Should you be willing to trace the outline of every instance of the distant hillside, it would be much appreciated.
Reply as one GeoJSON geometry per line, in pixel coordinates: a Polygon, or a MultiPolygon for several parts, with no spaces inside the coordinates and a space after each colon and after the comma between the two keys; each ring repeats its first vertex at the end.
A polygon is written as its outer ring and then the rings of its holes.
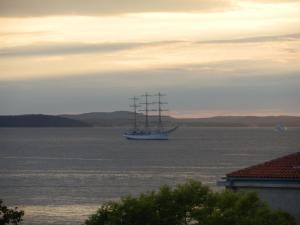
{"type": "Polygon", "coordinates": [[[219,116],[217,117],[206,118],[184,119],[177,119],[177,122],[182,125],[187,126],[218,126],[223,127],[221,126],[230,127],[273,127],[280,122],[281,123],[288,127],[300,127],[300,117],[292,116],[265,116],[261,117],[253,116],[219,116]]]}
{"type": "Polygon", "coordinates": [[[19,115],[17,116],[0,116],[0,127],[82,127],[91,126],[83,121],[79,121],[67,118],[57,116],[45,115],[19,115]]]}
{"type": "MultiPolygon", "coordinates": [[[[9,116],[0,116],[0,127],[84,127],[88,126],[109,127],[115,127],[122,126],[127,127],[132,125],[134,116],[133,112],[123,111],[118,111],[114,112],[96,112],[72,115],[68,114],[56,116],[46,115],[31,115],[9,116]]],[[[300,117],[290,116],[268,116],[264,117],[248,116],[223,116],[207,118],[192,118],[194,119],[186,118],[175,118],[166,116],[162,118],[165,124],[170,124],[189,127],[275,127],[280,122],[289,127],[300,127],[300,117]]],[[[137,114],[139,124],[143,124],[145,119],[143,114],[137,114]]],[[[151,124],[156,124],[158,119],[157,116],[150,116],[149,119],[151,124]]]]}
{"type": "MultiPolygon", "coordinates": [[[[187,118],[175,118],[166,116],[162,119],[168,123],[177,124],[181,126],[196,127],[196,126],[205,127],[273,127],[280,122],[289,127],[300,127],[300,117],[290,116],[268,116],[264,117],[248,116],[222,116],[207,118],[197,118],[193,119],[187,118]]],[[[60,115],[64,117],[77,120],[97,126],[102,126],[106,127],[115,126],[131,126],[134,115],[132,112],[124,111],[117,111],[115,112],[98,112],[88,113],[73,115],[60,115]]],[[[137,114],[138,120],[142,124],[144,120],[143,114],[137,114]]],[[[150,122],[155,123],[157,120],[157,116],[150,116],[150,122]]]]}
{"type": "MultiPolygon", "coordinates": [[[[80,121],[90,124],[94,126],[108,127],[115,126],[129,126],[133,123],[134,114],[133,112],[125,111],[116,111],[114,112],[94,112],[90,113],[78,114],[71,115],[69,114],[61,115],[59,116],[63,117],[80,121]]],[[[144,118],[143,114],[137,114],[137,118],[139,122],[143,122],[144,118]]],[[[150,116],[149,118],[150,122],[155,123],[153,122],[157,121],[157,117],[155,116],[150,116]]],[[[168,117],[164,117],[165,122],[166,121],[175,120],[174,118],[168,117]]]]}

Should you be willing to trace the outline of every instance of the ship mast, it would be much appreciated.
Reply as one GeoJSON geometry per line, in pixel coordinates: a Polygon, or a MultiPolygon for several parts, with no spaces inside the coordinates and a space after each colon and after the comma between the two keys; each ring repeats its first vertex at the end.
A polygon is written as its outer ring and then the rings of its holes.
{"type": "Polygon", "coordinates": [[[158,127],[161,128],[162,128],[162,113],[163,111],[167,111],[167,110],[162,108],[163,103],[164,104],[168,104],[166,103],[161,101],[161,99],[163,96],[167,96],[166,95],[159,92],[159,93],[154,96],[157,96],[158,98],[158,103],[157,101],[158,107],[158,127]]]}
{"type": "Polygon", "coordinates": [[[135,95],[133,98],[130,99],[133,100],[133,104],[129,106],[133,108],[134,116],[134,131],[138,130],[137,129],[137,108],[140,107],[137,103],[137,101],[139,98],[138,99],[135,95]]]}
{"type": "Polygon", "coordinates": [[[153,104],[151,103],[149,103],[149,97],[151,97],[151,94],[150,96],[147,92],[143,95],[141,96],[145,97],[145,102],[139,104],[143,104],[145,105],[145,109],[140,111],[144,111],[145,113],[145,128],[148,129],[149,127],[149,111],[153,111],[151,110],[149,110],[149,104],[153,104]]]}

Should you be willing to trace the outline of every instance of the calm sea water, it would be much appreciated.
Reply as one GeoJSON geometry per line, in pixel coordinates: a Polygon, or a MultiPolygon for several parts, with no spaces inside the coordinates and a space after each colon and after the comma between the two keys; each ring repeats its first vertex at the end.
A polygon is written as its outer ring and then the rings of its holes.
{"type": "Polygon", "coordinates": [[[300,150],[300,128],[290,129],[284,133],[278,133],[270,128],[181,128],[174,133],[169,141],[129,141],[122,138],[122,128],[16,128],[2,129],[0,131],[0,196],[7,204],[24,209],[26,214],[24,224],[44,225],[51,224],[80,224],[105,201],[119,198],[124,195],[135,194],[148,190],[155,189],[164,184],[173,185],[184,182],[189,179],[197,179],[217,190],[215,182],[229,172],[267,160],[300,150]]]}

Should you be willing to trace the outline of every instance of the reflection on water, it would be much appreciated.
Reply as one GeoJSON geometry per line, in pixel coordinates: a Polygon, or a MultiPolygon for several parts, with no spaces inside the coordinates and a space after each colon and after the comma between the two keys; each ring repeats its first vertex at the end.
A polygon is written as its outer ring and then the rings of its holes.
{"type": "Polygon", "coordinates": [[[43,206],[37,205],[39,206],[25,206],[21,208],[26,211],[26,221],[34,221],[34,224],[52,224],[55,220],[55,224],[68,225],[79,224],[83,224],[83,218],[87,218],[91,213],[96,211],[99,205],[78,205],[72,204],[74,205],[60,205],[56,206],[52,205],[43,206]]]}
{"type": "Polygon", "coordinates": [[[118,128],[12,128],[10,129],[0,129],[0,196],[7,204],[20,206],[26,213],[24,224],[81,224],[87,216],[95,211],[99,205],[105,201],[118,199],[122,196],[130,194],[134,195],[150,189],[156,189],[163,184],[173,185],[184,182],[189,179],[197,179],[216,189],[215,182],[227,173],[240,168],[293,152],[299,151],[300,141],[300,129],[290,129],[286,132],[281,134],[266,128],[182,128],[175,132],[170,141],[129,141],[122,138],[123,129],[118,128]]]}

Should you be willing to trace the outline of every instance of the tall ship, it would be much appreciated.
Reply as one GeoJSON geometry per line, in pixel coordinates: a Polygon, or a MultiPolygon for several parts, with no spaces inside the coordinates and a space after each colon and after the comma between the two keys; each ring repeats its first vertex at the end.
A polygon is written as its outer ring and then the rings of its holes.
{"type": "Polygon", "coordinates": [[[168,111],[161,106],[167,103],[161,101],[164,94],[159,93],[155,95],[153,95],[157,98],[157,102],[151,102],[149,98],[153,96],[145,93],[142,97],[146,101],[139,103],[139,99],[135,96],[131,99],[133,103],[131,106],[133,109],[133,127],[130,131],[125,132],[123,136],[128,139],[135,140],[168,140],[170,133],[176,130],[179,126],[175,126],[169,129],[166,129],[163,124],[162,117],[162,111],[168,111]],[[149,113],[153,111],[158,111],[157,117],[156,126],[150,126],[149,117],[149,113]],[[144,113],[144,124],[141,128],[138,123],[138,107],[145,106],[140,111],[144,113]],[[150,108],[150,106],[157,105],[157,108],[155,109],[150,108]]]}

